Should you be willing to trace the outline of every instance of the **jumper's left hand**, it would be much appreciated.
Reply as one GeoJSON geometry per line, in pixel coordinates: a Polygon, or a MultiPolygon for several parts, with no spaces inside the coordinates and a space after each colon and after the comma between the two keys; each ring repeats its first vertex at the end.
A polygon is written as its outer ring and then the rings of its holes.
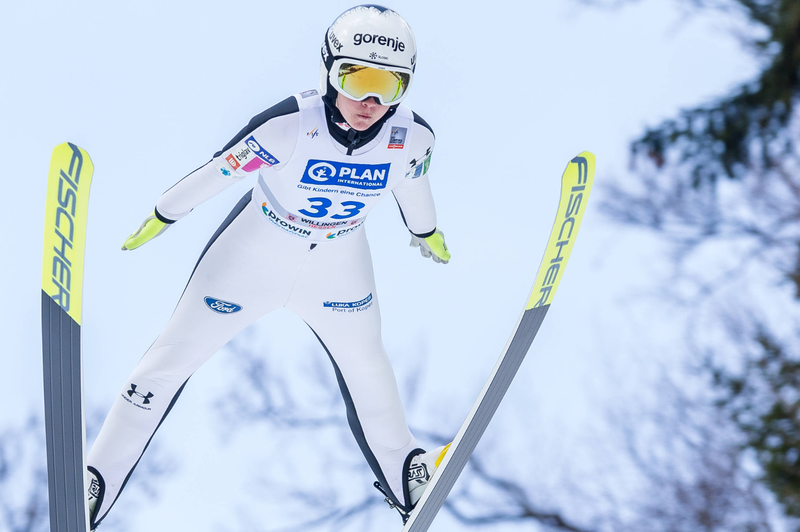
{"type": "Polygon", "coordinates": [[[447,264],[451,256],[444,239],[444,234],[437,228],[433,234],[423,239],[413,235],[410,243],[410,247],[419,247],[422,256],[426,258],[430,257],[437,263],[447,264]]]}
{"type": "Polygon", "coordinates": [[[124,250],[132,250],[137,248],[161,234],[168,229],[170,225],[162,221],[156,216],[155,211],[145,219],[137,230],[126,239],[121,249],[124,250]]]}

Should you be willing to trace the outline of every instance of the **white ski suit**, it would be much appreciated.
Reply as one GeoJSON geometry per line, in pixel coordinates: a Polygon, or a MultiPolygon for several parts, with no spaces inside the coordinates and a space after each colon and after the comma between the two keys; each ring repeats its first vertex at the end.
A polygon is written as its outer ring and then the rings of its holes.
{"type": "Polygon", "coordinates": [[[260,317],[282,306],[292,311],[308,324],[329,354],[341,389],[353,434],[380,484],[402,504],[403,461],[418,446],[407,425],[393,371],[382,342],[380,313],[369,248],[363,226],[368,210],[392,190],[410,231],[419,236],[432,235],[437,223],[427,172],[435,137],[427,123],[403,105],[391,110],[374,138],[344,146],[330,132],[348,133],[346,125],[335,125],[317,91],[306,91],[289,98],[257,116],[233,140],[208,163],[173,186],[157,201],[156,216],[169,223],[180,219],[205,200],[257,170],[258,182],[241,200],[208,243],[165,330],[149,348],[121,390],[88,457],[89,468],[98,476],[102,490],[93,521],[98,524],[113,505],[144,451],[190,376],[231,338],[260,317]]]}

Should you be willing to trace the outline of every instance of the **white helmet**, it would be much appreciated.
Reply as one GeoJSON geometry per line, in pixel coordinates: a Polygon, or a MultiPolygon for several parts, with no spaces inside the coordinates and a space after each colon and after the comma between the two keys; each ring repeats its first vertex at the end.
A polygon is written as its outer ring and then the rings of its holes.
{"type": "Polygon", "coordinates": [[[327,31],[321,50],[320,83],[323,96],[334,97],[331,88],[349,98],[358,101],[375,96],[382,105],[397,105],[406,96],[416,66],[416,45],[413,33],[404,19],[393,10],[377,5],[360,5],[347,10],[336,19],[327,31]]]}

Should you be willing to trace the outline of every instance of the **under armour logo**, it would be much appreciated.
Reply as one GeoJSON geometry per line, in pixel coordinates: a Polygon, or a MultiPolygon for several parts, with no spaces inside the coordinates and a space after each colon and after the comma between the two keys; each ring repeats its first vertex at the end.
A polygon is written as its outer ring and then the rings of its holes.
{"type": "Polygon", "coordinates": [[[141,393],[136,390],[137,385],[132,383],[131,388],[127,393],[131,398],[134,395],[141,397],[143,400],[143,404],[150,404],[150,399],[155,395],[150,392],[149,391],[146,395],[141,393]]]}

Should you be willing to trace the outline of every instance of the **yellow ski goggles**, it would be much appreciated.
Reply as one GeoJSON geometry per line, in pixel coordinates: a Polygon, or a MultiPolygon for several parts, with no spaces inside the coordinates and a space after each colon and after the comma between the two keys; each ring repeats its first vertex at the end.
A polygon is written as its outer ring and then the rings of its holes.
{"type": "Polygon", "coordinates": [[[347,58],[342,58],[334,62],[330,72],[331,84],[343,95],[355,101],[362,101],[370,97],[376,97],[382,105],[395,105],[404,99],[413,74],[410,70],[396,67],[391,68],[347,58]]]}

